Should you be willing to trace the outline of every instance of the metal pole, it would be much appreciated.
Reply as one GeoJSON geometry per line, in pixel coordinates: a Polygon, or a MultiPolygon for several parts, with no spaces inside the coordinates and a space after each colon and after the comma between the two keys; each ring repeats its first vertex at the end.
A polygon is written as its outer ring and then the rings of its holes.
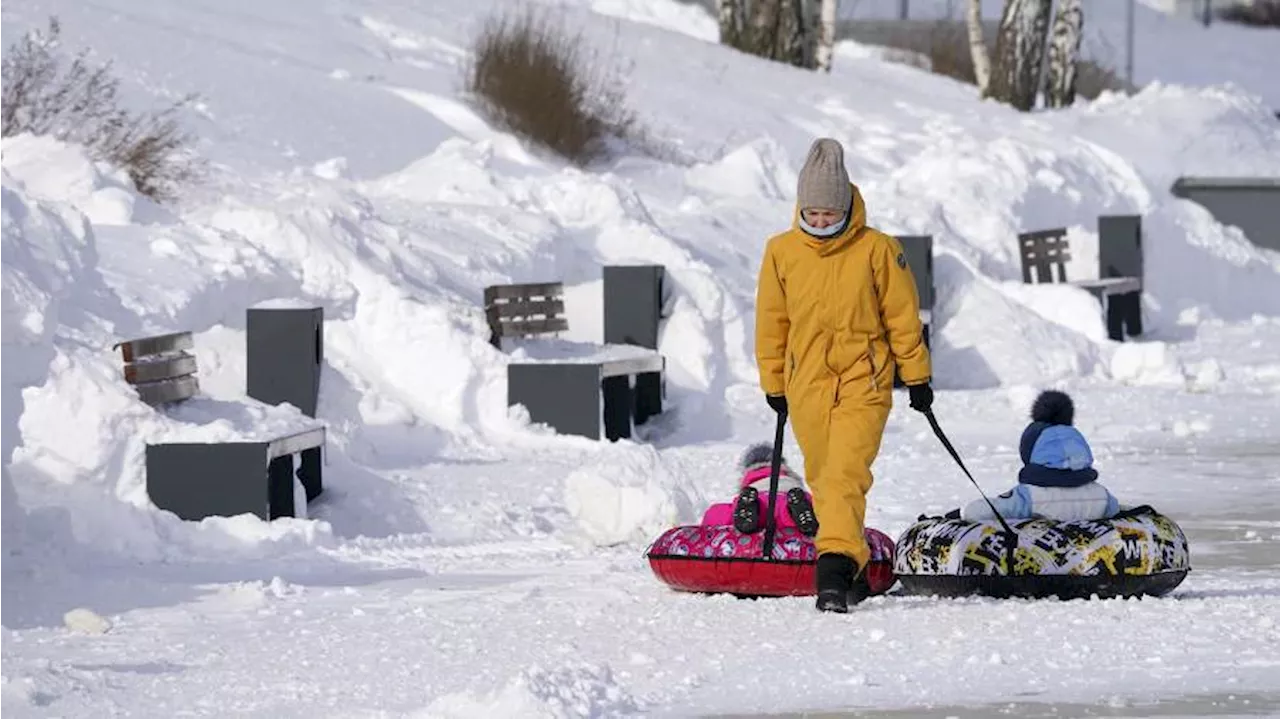
{"type": "Polygon", "coordinates": [[[900,0],[899,4],[900,10],[899,14],[900,16],[900,20],[904,20],[908,19],[909,15],[909,0],[900,0]]]}
{"type": "Polygon", "coordinates": [[[1135,27],[1135,6],[1136,0],[1129,0],[1127,8],[1126,29],[1127,36],[1126,41],[1126,77],[1129,87],[1134,87],[1134,49],[1135,27]]]}

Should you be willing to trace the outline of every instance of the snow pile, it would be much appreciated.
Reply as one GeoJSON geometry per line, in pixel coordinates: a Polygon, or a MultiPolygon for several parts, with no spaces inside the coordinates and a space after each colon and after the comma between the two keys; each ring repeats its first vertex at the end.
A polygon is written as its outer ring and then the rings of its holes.
{"type": "Polygon", "coordinates": [[[42,138],[5,138],[3,183],[5,467],[6,487],[11,480],[35,524],[29,530],[57,532],[62,523],[80,543],[124,556],[156,558],[173,555],[187,542],[229,550],[288,536],[307,545],[328,531],[322,523],[245,528],[243,518],[212,519],[194,525],[148,510],[142,467],[147,442],[233,440],[291,431],[310,422],[294,409],[200,397],[162,414],[143,404],[122,376],[120,355],[110,348],[116,341],[171,329],[150,324],[164,319],[154,314],[132,317],[108,282],[111,272],[102,259],[99,234],[114,221],[128,222],[148,202],[127,188],[125,177],[103,174],[80,150],[42,138]],[[76,203],[89,207],[102,222],[94,222],[76,203]],[[103,495],[122,500],[124,504],[102,503],[103,495]]]}
{"type": "Polygon", "coordinates": [[[596,546],[608,546],[628,542],[647,542],[673,525],[696,521],[695,507],[701,507],[700,498],[690,490],[689,483],[666,466],[660,454],[650,445],[631,445],[621,452],[600,453],[593,461],[569,474],[564,480],[564,499],[566,507],[586,539],[596,546]]]}
{"type": "Polygon", "coordinates": [[[112,627],[111,621],[88,609],[84,608],[77,608],[67,612],[64,616],[64,623],[67,629],[74,632],[91,635],[99,635],[107,633],[112,627]]]}
{"type": "Polygon", "coordinates": [[[589,5],[592,10],[600,14],[640,23],[645,23],[714,43],[719,41],[718,23],[696,2],[678,2],[671,0],[590,0],[589,5]]]}
{"type": "Polygon", "coordinates": [[[48,379],[50,362],[57,356],[52,341],[64,316],[74,317],[77,309],[63,301],[74,287],[92,287],[92,268],[95,258],[91,231],[85,218],[68,207],[38,202],[27,197],[9,175],[10,141],[4,141],[3,210],[3,402],[4,520],[6,554],[12,556],[15,544],[9,538],[27,540],[27,514],[19,503],[11,465],[14,452],[22,447],[21,429],[27,404],[23,390],[42,387],[48,379]]]}
{"type": "Polygon", "coordinates": [[[1179,385],[1185,382],[1185,371],[1181,364],[1165,342],[1136,342],[1119,345],[1112,352],[1110,364],[1110,373],[1113,378],[1122,382],[1140,385],[1157,385],[1162,384],[1179,385]]]}
{"type": "Polygon", "coordinates": [[[934,309],[935,322],[931,338],[935,366],[935,384],[941,388],[991,387],[1003,384],[1042,384],[1059,378],[1089,375],[1097,369],[1101,353],[1097,344],[1089,340],[1098,333],[1089,323],[1095,322],[1097,303],[1085,291],[1067,287],[1025,286],[994,282],[982,276],[952,254],[935,257],[936,290],[941,301],[934,309]],[[1071,311],[1082,306],[1085,311],[1071,311]]]}
{"type": "MultiPolygon", "coordinates": [[[[1078,288],[1021,285],[1016,239],[1018,231],[1067,226],[1073,247],[1072,278],[1096,276],[1096,218],[1099,213],[1142,213],[1146,231],[1146,325],[1156,334],[1190,314],[1227,319],[1280,314],[1280,255],[1255,248],[1167,190],[1178,174],[1227,170],[1280,174],[1280,129],[1258,99],[1226,89],[1150,88],[1134,98],[1110,97],[1063,112],[1028,115],[974,100],[971,87],[874,58],[843,56],[830,76],[765,62],[665,28],[693,21],[699,10],[656,0],[569,2],[564,15],[591,39],[632,60],[628,99],[666,151],[655,157],[632,150],[589,171],[567,166],[489,125],[455,89],[461,36],[492,4],[448,0],[425,7],[380,7],[375,17],[354,0],[336,15],[306,4],[235,1],[197,19],[179,6],[159,6],[140,15],[127,0],[85,6],[65,0],[41,0],[4,13],[16,33],[57,11],[69,47],[84,42],[115,61],[135,93],[158,56],[171,85],[208,87],[196,126],[222,169],[181,208],[163,210],[131,190],[121,172],[93,164],[77,149],[29,136],[4,139],[5,496],[59,515],[77,541],[127,556],[171,557],[198,547],[308,546],[342,536],[419,531],[449,523],[426,490],[403,477],[432,462],[503,462],[532,451],[589,457],[585,466],[542,487],[590,544],[638,543],[702,507],[703,479],[671,472],[660,454],[623,445],[594,451],[513,418],[506,405],[505,365],[526,351],[491,348],[481,305],[484,286],[516,282],[561,281],[570,289],[571,343],[599,340],[599,281],[604,264],[661,263],[669,299],[660,334],[668,391],[657,437],[679,443],[733,438],[731,401],[756,384],[752,337],[755,284],[764,239],[790,223],[796,174],[813,136],[826,134],[846,143],[848,167],[866,195],[870,224],[890,232],[933,235],[937,294],[932,327],[939,388],[1035,385],[1097,375],[1137,383],[1185,381],[1185,372],[1150,346],[1111,350],[1097,302],[1078,288]],[[289,408],[267,408],[244,397],[244,310],[264,300],[324,308],[326,325],[319,418],[329,429],[331,507],[315,507],[318,519],[250,529],[253,519],[180,523],[148,506],[141,466],[147,441],[228,439],[293,427],[308,420],[289,408]],[[112,345],[123,339],[177,330],[194,332],[204,397],[162,412],[143,405],[124,381],[112,345]],[[267,63],[242,47],[266,47],[289,62],[267,63]]],[[[1204,387],[1215,380],[1207,368],[1193,380],[1204,387]]]]}
{"type": "Polygon", "coordinates": [[[531,719],[571,719],[606,716],[614,717],[641,716],[645,707],[619,685],[608,665],[594,665],[579,662],[549,669],[537,667],[523,671],[499,691],[478,697],[469,693],[449,694],[436,699],[421,713],[410,715],[417,719],[459,719],[481,716],[527,717],[531,719]]]}
{"type": "Polygon", "coordinates": [[[148,198],[137,193],[125,170],[90,160],[80,148],[45,137],[23,136],[4,143],[4,168],[15,178],[20,178],[20,183],[28,195],[45,198],[58,198],[79,210],[93,225],[117,225],[146,224],[172,218],[166,210],[148,198]]]}

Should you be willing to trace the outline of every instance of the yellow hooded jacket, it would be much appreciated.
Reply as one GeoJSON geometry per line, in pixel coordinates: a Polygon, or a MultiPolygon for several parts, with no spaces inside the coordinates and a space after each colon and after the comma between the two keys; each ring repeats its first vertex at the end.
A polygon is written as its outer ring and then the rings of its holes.
{"type": "Polygon", "coordinates": [[[930,354],[924,344],[915,282],[899,241],[866,225],[866,206],[856,185],[851,185],[853,200],[848,226],[838,235],[823,239],[811,237],[800,228],[797,206],[791,229],[773,237],[767,243],[758,281],[756,317],[756,351],[761,386],[766,394],[786,394],[793,414],[834,405],[846,390],[862,396],[891,392],[895,367],[899,369],[903,382],[909,385],[926,382],[931,377],[930,354]]]}

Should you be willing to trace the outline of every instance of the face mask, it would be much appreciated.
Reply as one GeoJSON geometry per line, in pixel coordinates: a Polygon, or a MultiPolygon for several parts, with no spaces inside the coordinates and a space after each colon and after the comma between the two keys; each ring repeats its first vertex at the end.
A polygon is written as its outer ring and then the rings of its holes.
{"type": "Polygon", "coordinates": [[[848,212],[840,221],[825,228],[817,228],[810,225],[805,221],[802,213],[799,219],[799,225],[805,232],[813,236],[824,239],[832,237],[843,231],[848,221],[848,212]]]}

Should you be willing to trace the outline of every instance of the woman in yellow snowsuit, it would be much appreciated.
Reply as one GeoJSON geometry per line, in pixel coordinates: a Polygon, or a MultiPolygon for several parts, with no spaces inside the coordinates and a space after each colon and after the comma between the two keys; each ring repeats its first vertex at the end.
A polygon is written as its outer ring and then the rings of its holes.
{"type": "Polygon", "coordinates": [[[788,413],[805,462],[805,474],[812,491],[819,528],[816,538],[818,610],[844,612],[867,596],[864,571],[871,553],[864,537],[865,497],[872,484],[871,466],[877,454],[891,405],[895,368],[908,388],[912,408],[925,413],[932,404],[930,355],[923,341],[915,282],[899,241],[866,225],[865,201],[845,170],[841,144],[825,137],[813,143],[799,177],[796,210],[791,229],[768,239],[760,271],[757,293],[755,346],[761,386],[773,410],[788,413]]]}

